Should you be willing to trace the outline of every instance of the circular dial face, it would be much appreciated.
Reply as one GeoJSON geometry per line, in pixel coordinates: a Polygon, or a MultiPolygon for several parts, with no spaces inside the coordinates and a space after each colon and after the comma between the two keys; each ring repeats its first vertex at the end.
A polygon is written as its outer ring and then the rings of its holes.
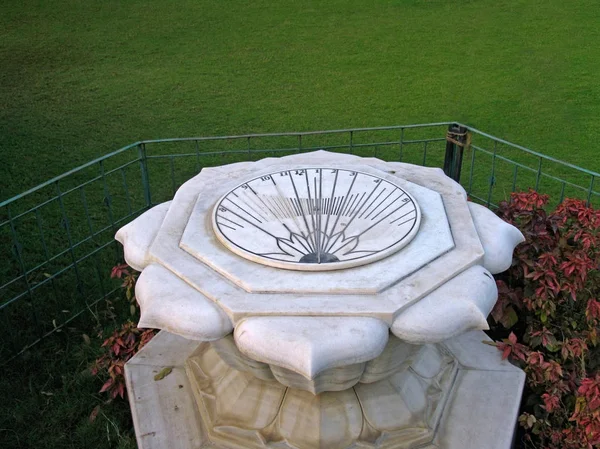
{"type": "Polygon", "coordinates": [[[252,179],[232,189],[217,202],[213,211],[213,228],[218,238],[228,249],[241,256],[262,264],[280,268],[310,271],[335,270],[367,264],[383,258],[397,251],[408,243],[417,233],[421,216],[418,205],[409,193],[388,180],[367,173],[346,169],[345,168],[300,168],[275,172],[252,179]]]}

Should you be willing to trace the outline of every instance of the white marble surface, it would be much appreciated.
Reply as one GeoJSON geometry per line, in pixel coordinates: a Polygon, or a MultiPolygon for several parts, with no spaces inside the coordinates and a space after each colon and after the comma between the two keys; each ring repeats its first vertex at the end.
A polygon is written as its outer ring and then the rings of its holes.
{"type": "Polygon", "coordinates": [[[150,264],[141,274],[136,284],[136,297],[141,309],[141,314],[138,327],[145,328],[158,328],[173,332],[192,340],[209,341],[219,339],[230,333],[233,329],[231,321],[216,303],[201,295],[200,293],[170,271],[158,264],[150,264]]]}
{"type": "MultiPolygon", "coordinates": [[[[215,236],[210,223],[216,200],[227,187],[220,184],[218,174],[211,174],[209,183],[198,197],[187,221],[183,221],[181,225],[183,232],[174,237],[172,228],[168,233],[161,233],[151,251],[161,251],[160,259],[176,266],[180,264],[181,255],[175,251],[175,244],[245,290],[254,293],[268,293],[272,292],[291,293],[375,294],[384,290],[408,277],[417,270],[454,248],[454,242],[446,214],[443,200],[439,193],[408,182],[367,166],[358,166],[365,173],[391,180],[412,195],[420,205],[422,218],[418,233],[402,250],[376,262],[347,270],[307,273],[274,268],[241,258],[236,254],[227,250],[215,236]],[[167,254],[162,245],[167,245],[173,249],[167,254]],[[272,281],[276,275],[277,281],[272,281]]],[[[337,168],[351,170],[357,166],[338,163],[337,168]]],[[[266,168],[267,175],[275,168],[266,168]]],[[[234,174],[229,171],[228,180],[234,174]]],[[[289,168],[288,164],[277,167],[289,168]]],[[[187,188],[184,184],[180,190],[187,188]]]]}
{"type": "Polygon", "coordinates": [[[522,238],[519,232],[479,206],[468,203],[464,190],[439,170],[321,151],[312,153],[206,169],[179,189],[171,203],[158,206],[120,230],[116,237],[124,244],[127,261],[142,271],[135,290],[142,310],[140,325],[168,330],[180,336],[162,332],[125,366],[139,447],[298,449],[331,448],[508,449],[524,382],[524,373],[503,360],[496,349],[482,343],[487,337],[478,330],[486,327],[486,319],[498,295],[492,274],[509,266],[514,247],[522,238]],[[240,183],[275,171],[308,166],[358,170],[399,185],[413,196],[422,210],[419,231],[407,245],[387,257],[362,266],[326,272],[284,270],[253,262],[227,249],[212,231],[212,211],[218,199],[240,183]],[[168,365],[174,372],[161,381],[153,381],[153,375],[168,365]]]}
{"type": "MultiPolygon", "coordinates": [[[[244,279],[236,279],[237,285],[246,291],[263,290],[265,301],[255,301],[249,296],[240,291],[218,283],[215,273],[180,251],[177,246],[182,236],[181,230],[191,212],[187,202],[178,198],[200,190],[197,206],[202,202],[208,202],[206,209],[214,204],[213,182],[204,182],[198,177],[181,187],[175,198],[177,206],[170,210],[159,236],[151,249],[154,256],[178,275],[210,297],[220,299],[234,320],[253,314],[336,314],[342,312],[349,314],[376,316],[389,322],[400,307],[404,307],[443,283],[444,277],[461,271],[479,260],[484,255],[474,230],[463,192],[460,188],[446,189],[443,200],[445,210],[450,210],[448,219],[462,224],[452,231],[454,240],[460,242],[459,247],[452,249],[444,245],[434,244],[428,239],[431,250],[443,252],[434,261],[422,266],[425,278],[430,278],[428,282],[421,282],[405,262],[391,260],[394,256],[364,267],[352,269],[350,274],[344,272],[343,279],[330,276],[317,278],[318,274],[295,273],[289,278],[285,273],[243,260],[227,251],[216,251],[212,257],[212,268],[221,274],[228,274],[219,270],[221,258],[228,258],[244,279]],[[272,295],[268,292],[284,289],[288,292],[301,284],[306,293],[328,292],[333,294],[313,296],[299,302],[297,294],[272,295]],[[379,290],[381,301],[366,306],[363,298],[358,298],[356,294],[371,294],[379,290]],[[407,277],[398,283],[399,271],[406,270],[407,277]],[[344,295],[344,291],[355,294],[351,296],[344,295]],[[272,281],[277,272],[277,282],[272,281]]],[[[360,162],[360,158],[344,155],[332,155],[322,151],[308,155],[294,156],[290,163],[302,156],[298,163],[316,159],[315,163],[323,160],[347,162],[347,157],[360,162]]],[[[423,229],[408,246],[397,255],[406,254],[405,260],[427,262],[427,251],[415,251],[408,255],[421,236],[421,248],[426,234],[423,229]]],[[[221,169],[206,170],[206,179],[213,180],[220,172],[229,179],[237,175],[233,169],[225,172],[221,169]]],[[[218,248],[220,247],[213,234],[204,234],[218,248]]],[[[438,177],[444,176],[437,170],[423,169],[438,177]]],[[[431,222],[442,224],[446,221],[431,218],[431,222]]],[[[248,177],[247,166],[241,175],[248,177]]],[[[431,214],[439,208],[428,207],[431,214]]],[[[191,220],[201,215],[192,213],[191,220]]],[[[188,241],[183,237],[182,246],[188,241]]],[[[187,226],[195,230],[199,226],[187,226]]],[[[418,198],[419,203],[423,206],[423,201],[418,198]]],[[[439,228],[437,235],[443,234],[439,228]]],[[[205,241],[203,247],[209,248],[205,241]]],[[[435,181],[435,185],[444,185],[435,181]]]]}
{"type": "Polygon", "coordinates": [[[152,260],[149,250],[150,246],[154,240],[171,205],[171,200],[160,204],[154,207],[123,227],[119,229],[115,237],[124,247],[124,257],[128,265],[138,271],[142,271],[152,260]]]}
{"type": "Polygon", "coordinates": [[[164,331],[156,336],[124,366],[128,398],[130,405],[138,448],[143,449],[222,449],[209,441],[200,413],[194,399],[193,391],[185,369],[185,362],[197,348],[199,343],[164,331]],[[160,381],[154,381],[154,376],[167,367],[172,367],[172,372],[160,381]]]}
{"type": "Polygon", "coordinates": [[[378,322],[377,328],[392,330],[400,338],[415,343],[440,342],[467,330],[485,328],[485,319],[496,299],[496,290],[486,266],[495,269],[505,265],[520,234],[511,226],[468,203],[464,189],[443,174],[442,170],[319,151],[311,153],[205,169],[178,190],[172,203],[149,211],[117,234],[133,261],[144,269],[137,286],[142,312],[141,325],[161,328],[197,340],[217,340],[235,328],[251,327],[249,323],[262,323],[241,340],[236,329],[236,339],[243,343],[246,358],[267,362],[280,370],[272,371],[275,377],[294,377],[288,371],[308,378],[319,376],[315,366],[332,367],[356,365],[357,357],[377,352],[367,345],[357,352],[357,344],[372,330],[369,323],[378,322]],[[220,243],[211,228],[212,210],[219,198],[243,181],[276,171],[309,165],[313,167],[336,167],[368,173],[394,183],[411,194],[420,206],[422,216],[419,231],[407,246],[386,258],[360,267],[328,272],[305,272],[279,269],[253,262],[233,253],[220,243]],[[335,332],[325,332],[321,341],[305,337],[308,330],[300,326],[286,326],[290,341],[302,342],[297,350],[280,347],[281,336],[270,338],[285,327],[277,325],[284,316],[290,321],[313,323],[312,318],[337,317],[343,328],[358,331],[346,338],[335,338],[335,332]]]}
{"type": "Polygon", "coordinates": [[[283,402],[280,390],[266,387],[272,383],[237,375],[204,343],[193,342],[163,331],[126,364],[126,376],[139,449],[159,449],[288,448],[288,442],[297,448],[334,447],[347,449],[355,438],[361,441],[355,447],[421,449],[510,449],[525,377],[522,371],[501,358],[500,351],[481,342],[490,340],[481,331],[466,333],[424,353],[406,377],[357,386],[351,395],[335,392],[318,396],[296,392],[283,402]],[[457,370],[444,370],[444,349],[453,359],[457,370]],[[160,381],[154,381],[153,376],[165,367],[173,367],[173,372],[160,381]],[[423,404],[435,398],[434,402],[425,414],[423,404]],[[262,407],[257,406],[256,397],[265,398],[262,407]],[[436,379],[422,380],[433,374],[436,379]],[[187,376],[183,374],[187,359],[187,376]]]}
{"type": "Polygon", "coordinates": [[[484,267],[477,265],[466,270],[443,285],[400,314],[394,321],[390,330],[400,339],[411,343],[420,344],[442,341],[471,330],[488,330],[487,317],[491,311],[497,299],[498,294],[495,280],[484,267]]]}
{"type": "Polygon", "coordinates": [[[228,447],[297,449],[369,447],[386,448],[414,448],[435,438],[435,430],[442,416],[442,410],[451,391],[459,365],[443,347],[429,347],[405,369],[377,382],[356,384],[353,388],[325,392],[315,395],[310,392],[284,386],[277,382],[261,380],[246,372],[233,369],[220,358],[214,348],[207,345],[200,347],[185,364],[197,402],[211,439],[228,447]]]}
{"type": "MultiPolygon", "coordinates": [[[[320,362],[326,362],[330,365],[323,366],[321,370],[310,376],[298,372],[304,367],[296,368],[292,366],[295,370],[284,368],[277,363],[285,365],[285,361],[281,362],[279,358],[271,360],[270,356],[264,359],[265,363],[256,360],[247,356],[240,351],[231,334],[221,339],[211,342],[211,346],[223,361],[236,370],[249,373],[262,380],[276,380],[285,386],[310,392],[315,395],[325,391],[340,391],[354,386],[358,383],[372,383],[386,378],[405,369],[421,356],[424,346],[411,344],[402,341],[390,334],[385,347],[379,355],[372,359],[372,354],[367,354],[361,349],[363,357],[367,362],[362,361],[337,367],[328,359],[321,357],[320,362]]],[[[293,361],[293,365],[297,365],[297,361],[293,361]]]]}
{"type": "Polygon", "coordinates": [[[240,351],[251,359],[285,368],[311,379],[327,369],[369,361],[379,356],[387,344],[389,331],[388,326],[383,322],[374,318],[318,317],[252,317],[244,320],[237,325],[234,334],[235,341],[240,351]]]}
{"type": "Polygon", "coordinates": [[[481,205],[469,202],[469,208],[478,234],[483,246],[485,254],[482,265],[493,274],[500,273],[510,268],[512,262],[514,249],[520,243],[524,242],[525,238],[517,228],[504,221],[487,208],[481,205]]]}

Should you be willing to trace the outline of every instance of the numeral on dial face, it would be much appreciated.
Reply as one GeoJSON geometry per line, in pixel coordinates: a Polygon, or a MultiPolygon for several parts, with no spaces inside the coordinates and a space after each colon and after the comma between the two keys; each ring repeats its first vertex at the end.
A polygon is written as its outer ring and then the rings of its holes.
{"type": "Polygon", "coordinates": [[[410,194],[394,182],[394,176],[379,177],[373,174],[339,168],[308,168],[302,167],[262,175],[241,184],[230,191],[217,202],[213,214],[214,231],[223,244],[237,254],[257,262],[281,268],[316,271],[338,269],[370,263],[391,254],[406,245],[418,231],[421,215],[417,204],[410,194]]]}

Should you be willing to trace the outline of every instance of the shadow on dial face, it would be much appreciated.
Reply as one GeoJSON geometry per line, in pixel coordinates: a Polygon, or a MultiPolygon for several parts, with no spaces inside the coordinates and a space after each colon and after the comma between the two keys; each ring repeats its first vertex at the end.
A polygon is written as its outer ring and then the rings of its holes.
{"type": "Polygon", "coordinates": [[[298,261],[301,263],[328,263],[339,262],[339,259],[335,255],[327,253],[322,252],[318,253],[313,252],[305,255],[298,261]]]}

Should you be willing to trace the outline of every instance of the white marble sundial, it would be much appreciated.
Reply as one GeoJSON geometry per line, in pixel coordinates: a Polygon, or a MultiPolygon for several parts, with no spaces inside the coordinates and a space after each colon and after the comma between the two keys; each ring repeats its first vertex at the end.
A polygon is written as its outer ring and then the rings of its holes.
{"type": "Polygon", "coordinates": [[[240,256],[265,265],[281,268],[305,271],[337,270],[367,264],[384,258],[407,245],[418,232],[421,216],[417,202],[408,192],[389,180],[370,174],[349,169],[320,167],[316,168],[299,167],[294,169],[273,172],[248,180],[229,191],[215,205],[212,216],[214,232],[223,245],[240,256]]]}
{"type": "Polygon", "coordinates": [[[499,293],[493,275],[511,267],[514,247],[525,239],[520,231],[481,205],[468,202],[465,190],[439,169],[320,151],[204,169],[180,187],[173,200],[154,207],[119,230],[116,237],[123,244],[126,261],[141,273],[136,284],[136,297],[141,309],[139,327],[164,329],[125,366],[139,449],[172,447],[175,440],[181,448],[318,449],[374,448],[510,449],[525,374],[501,358],[496,348],[481,343],[499,293]],[[163,366],[174,366],[172,375],[148,388],[148,380],[163,366]],[[502,401],[485,400],[502,396],[502,401]]]}

